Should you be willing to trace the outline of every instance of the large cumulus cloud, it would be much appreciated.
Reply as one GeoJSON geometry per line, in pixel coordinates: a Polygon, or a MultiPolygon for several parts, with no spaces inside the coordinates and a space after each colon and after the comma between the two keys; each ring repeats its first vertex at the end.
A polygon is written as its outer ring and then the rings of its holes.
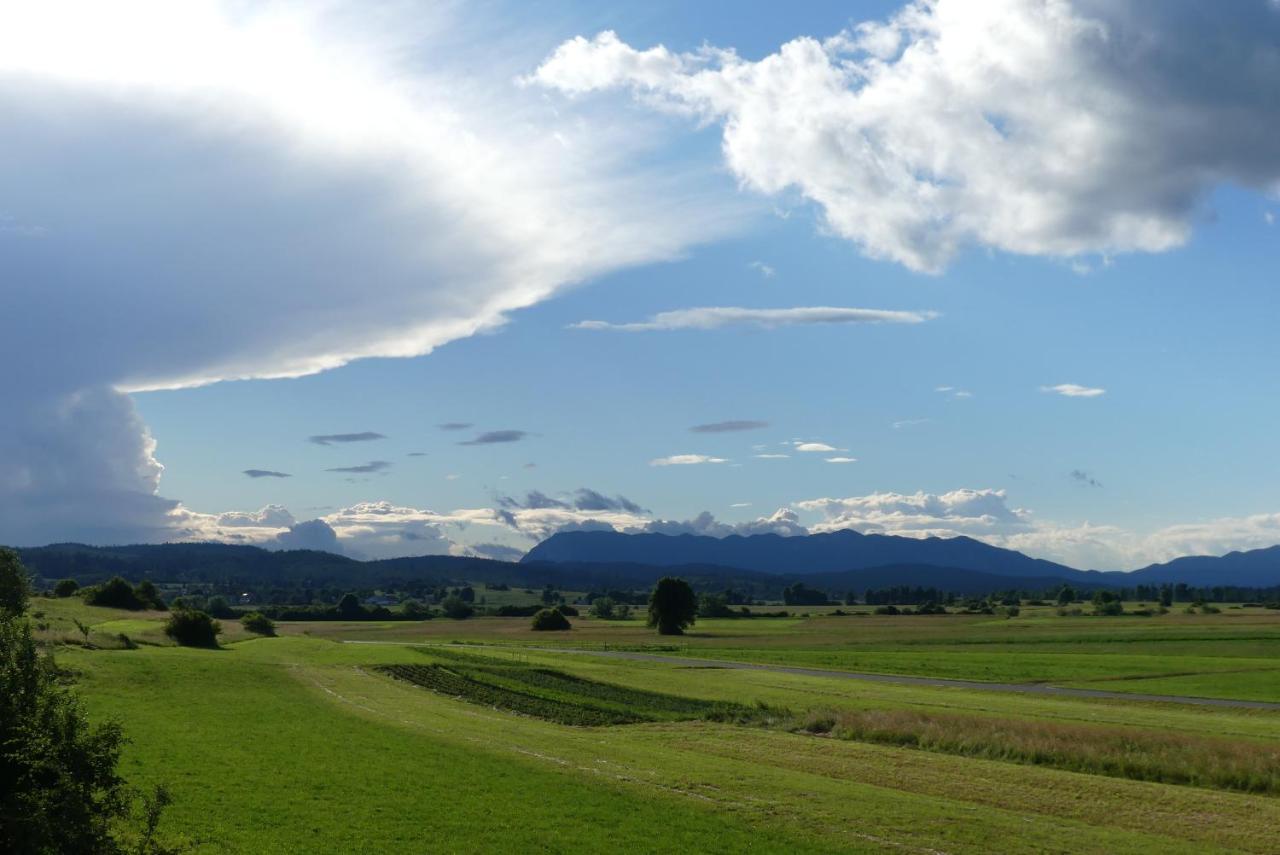
{"type": "Polygon", "coordinates": [[[408,357],[503,323],[509,313],[603,271],[669,257],[726,226],[728,211],[699,201],[696,181],[641,173],[622,165],[633,148],[626,138],[554,122],[552,110],[516,93],[503,63],[460,55],[453,11],[318,4],[163,3],[134,0],[110,4],[54,1],[0,6],[0,176],[6,221],[23,225],[0,232],[1,394],[15,417],[0,424],[0,541],[155,539],[179,532],[174,503],[157,498],[159,469],[152,442],[124,393],[241,378],[295,377],[370,356],[408,357]]]}
{"type": "Polygon", "coordinates": [[[1118,0],[918,0],[883,22],[865,22],[828,38],[798,37],[756,62],[712,46],[690,54],[632,47],[611,31],[564,42],[526,81],[574,95],[611,89],[629,90],[645,104],[723,126],[724,161],[745,186],[765,194],[795,193],[819,206],[831,231],[857,243],[867,254],[925,271],[938,271],[966,244],[1048,257],[1166,250],[1187,241],[1199,202],[1219,183],[1234,183],[1262,190],[1274,189],[1280,176],[1280,7],[1267,0],[1245,0],[1225,6],[1183,0],[1155,3],[1118,0]]]}

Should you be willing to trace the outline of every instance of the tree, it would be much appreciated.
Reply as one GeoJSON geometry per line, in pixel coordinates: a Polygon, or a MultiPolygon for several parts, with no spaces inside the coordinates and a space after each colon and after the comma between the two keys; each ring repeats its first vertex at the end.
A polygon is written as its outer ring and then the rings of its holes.
{"type": "Polygon", "coordinates": [[[53,592],[55,597],[60,598],[65,598],[73,596],[80,588],[79,583],[74,579],[69,578],[61,580],[54,585],[53,592]]]}
{"type": "Polygon", "coordinates": [[[557,609],[549,609],[543,608],[533,617],[531,628],[536,631],[566,631],[571,629],[571,625],[568,619],[557,609]]]}
{"type": "Polygon", "coordinates": [[[431,615],[430,609],[415,599],[410,598],[405,600],[401,605],[401,609],[406,618],[417,620],[422,620],[429,619],[431,615]]]}
{"type": "Polygon", "coordinates": [[[441,604],[442,610],[446,617],[459,620],[468,618],[473,614],[474,610],[471,605],[467,603],[458,596],[454,595],[450,595],[443,600],[441,604]]]}
{"type": "Polygon", "coordinates": [[[591,616],[600,619],[608,620],[613,618],[615,605],[613,599],[607,596],[602,596],[596,598],[592,603],[590,609],[591,616]]]}
{"type": "Polygon", "coordinates": [[[1173,605],[1174,589],[1171,584],[1166,583],[1160,586],[1160,602],[1161,606],[1168,608],[1173,605]]]}
{"type": "Polygon", "coordinates": [[[154,583],[149,580],[145,580],[135,587],[135,593],[140,601],[144,603],[150,609],[162,611],[167,611],[167,607],[154,583]]]}
{"type": "Polygon", "coordinates": [[[71,852],[102,855],[121,851],[109,834],[109,825],[128,811],[124,783],[116,770],[124,735],[114,722],[91,727],[76,697],[60,683],[52,662],[38,654],[27,622],[0,617],[0,820],[0,852],[71,852]]]}
{"type": "Polygon", "coordinates": [[[231,618],[235,617],[235,612],[231,607],[226,598],[222,596],[214,596],[207,601],[205,608],[209,615],[218,618],[231,618]]]}
{"type": "Polygon", "coordinates": [[[661,635],[676,635],[683,634],[684,629],[695,622],[698,604],[697,599],[691,587],[685,580],[674,577],[664,577],[657,582],[650,596],[648,615],[648,626],[657,628],[661,635]]]}
{"type": "Polygon", "coordinates": [[[354,593],[347,593],[340,600],[337,606],[337,610],[340,616],[345,619],[358,619],[363,616],[364,611],[360,604],[359,600],[354,593]]]}
{"type": "Polygon", "coordinates": [[[131,610],[135,611],[145,609],[147,605],[138,598],[135,590],[131,584],[119,576],[114,576],[106,582],[89,590],[84,599],[90,605],[131,610]]]}
{"type": "Polygon", "coordinates": [[[241,616],[241,624],[247,631],[266,636],[275,636],[275,623],[260,612],[255,611],[241,616]]]}
{"type": "Polygon", "coordinates": [[[1076,599],[1076,592],[1070,585],[1064,584],[1058,592],[1057,601],[1058,605],[1068,605],[1076,599]]]}
{"type": "Polygon", "coordinates": [[[718,618],[731,617],[735,614],[728,604],[725,596],[714,594],[703,594],[698,601],[697,616],[705,618],[718,618]]]}
{"type": "Polygon", "coordinates": [[[25,612],[31,591],[30,578],[16,551],[12,549],[0,547],[0,616],[6,614],[19,615],[25,612]]]}
{"type": "Polygon", "coordinates": [[[165,626],[165,634],[181,646],[214,648],[218,646],[217,635],[221,633],[221,623],[204,612],[192,610],[181,610],[173,613],[165,626]]]}

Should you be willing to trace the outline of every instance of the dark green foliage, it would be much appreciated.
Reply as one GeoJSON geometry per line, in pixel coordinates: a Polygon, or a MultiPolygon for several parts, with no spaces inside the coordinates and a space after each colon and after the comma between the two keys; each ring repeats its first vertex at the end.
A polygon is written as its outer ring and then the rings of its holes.
{"type": "Polygon", "coordinates": [[[241,617],[241,624],[246,630],[260,635],[269,636],[274,636],[276,627],[274,621],[264,615],[261,612],[255,611],[246,614],[241,617]]]}
{"type": "Polygon", "coordinates": [[[607,596],[601,596],[592,601],[590,609],[590,616],[601,619],[610,619],[614,618],[615,606],[614,600],[607,596]]]}
{"type": "Polygon", "coordinates": [[[716,594],[705,594],[699,597],[698,604],[697,616],[705,618],[720,618],[733,617],[738,614],[729,606],[725,596],[716,594]]]}
{"type": "Polygon", "coordinates": [[[580,616],[580,611],[572,605],[566,603],[562,603],[554,608],[566,617],[576,617],[580,616]]]}
{"type": "Polygon", "coordinates": [[[391,675],[452,697],[569,725],[588,726],[625,724],[649,721],[669,721],[728,715],[729,709],[743,715],[752,708],[638,690],[585,679],[547,668],[516,664],[506,660],[432,649],[427,655],[446,661],[429,665],[388,665],[379,669],[391,675]]]}
{"type": "Polygon", "coordinates": [[[222,596],[214,596],[209,599],[206,604],[204,610],[210,615],[217,618],[234,618],[236,614],[229,604],[226,598],[222,596]]]}
{"type": "Polygon", "coordinates": [[[80,584],[74,579],[62,579],[54,586],[53,591],[54,596],[58,598],[64,598],[72,596],[80,590],[80,584]]]}
{"type": "Polygon", "coordinates": [[[1076,591],[1069,585],[1064,584],[1057,594],[1057,605],[1066,605],[1072,602],[1076,599],[1076,591]]]}
{"type": "Polygon", "coordinates": [[[145,610],[149,605],[141,599],[131,584],[119,576],[115,576],[98,586],[89,589],[84,598],[88,604],[98,606],[131,610],[145,610]]]}
{"type": "Polygon", "coordinates": [[[901,613],[897,607],[893,605],[885,605],[883,606],[879,606],[874,609],[874,613],[878,615],[897,615],[901,613]]]}
{"type": "Polygon", "coordinates": [[[443,600],[441,604],[441,608],[445,616],[454,619],[465,619],[471,617],[474,612],[473,607],[459,596],[451,595],[443,600]]]}
{"type": "Polygon", "coordinates": [[[0,618],[6,614],[19,615],[25,612],[31,589],[30,578],[16,551],[8,548],[0,547],[0,618]]]}
{"type": "Polygon", "coordinates": [[[682,579],[671,577],[663,577],[657,583],[649,599],[648,626],[657,628],[660,634],[667,635],[683,634],[684,629],[696,621],[697,599],[690,585],[682,579]]]}
{"type": "Polygon", "coordinates": [[[176,611],[172,614],[165,626],[165,634],[181,646],[214,648],[218,646],[217,635],[221,633],[221,624],[204,612],[184,609],[176,611]]]}
{"type": "Polygon", "coordinates": [[[135,587],[135,593],[138,599],[145,604],[145,608],[161,611],[167,611],[167,607],[154,583],[149,580],[145,580],[135,587]]]}
{"type": "Polygon", "coordinates": [[[565,616],[559,609],[542,609],[533,617],[531,628],[536,631],[566,631],[571,629],[571,624],[565,616]]]}
{"type": "Polygon", "coordinates": [[[514,605],[505,605],[499,607],[491,613],[496,616],[501,617],[531,617],[546,608],[541,605],[518,606],[514,605]]]}
{"type": "Polygon", "coordinates": [[[26,622],[0,618],[0,851],[16,853],[117,853],[119,849],[109,835],[109,824],[127,811],[124,787],[116,769],[124,736],[114,723],[91,728],[76,698],[59,684],[52,662],[39,656],[26,622]]]}
{"type": "Polygon", "coordinates": [[[788,605],[825,605],[829,603],[829,599],[825,592],[808,588],[803,582],[798,582],[793,585],[786,587],[783,592],[784,603],[788,605]]]}
{"type": "Polygon", "coordinates": [[[406,619],[415,620],[423,620],[431,618],[432,614],[430,609],[417,600],[412,598],[404,600],[401,606],[401,613],[406,619]]]}
{"type": "Polygon", "coordinates": [[[353,593],[347,593],[340,600],[337,606],[337,611],[341,618],[346,619],[357,619],[361,617],[364,611],[357,596],[353,593]]]}

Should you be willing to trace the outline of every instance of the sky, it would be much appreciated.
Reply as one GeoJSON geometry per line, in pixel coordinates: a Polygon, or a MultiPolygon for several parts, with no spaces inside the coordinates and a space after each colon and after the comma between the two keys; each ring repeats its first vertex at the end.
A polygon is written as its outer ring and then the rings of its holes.
{"type": "Polygon", "coordinates": [[[1032,0],[843,3],[159,2],[0,4],[0,356],[0,395],[0,543],[210,541],[331,549],[359,558],[445,553],[514,558],[557,530],[797,534],[845,529],[923,537],[967,535],[1081,568],[1132,569],[1185,554],[1218,554],[1280,543],[1277,246],[1280,174],[1280,4],[1032,0]]]}

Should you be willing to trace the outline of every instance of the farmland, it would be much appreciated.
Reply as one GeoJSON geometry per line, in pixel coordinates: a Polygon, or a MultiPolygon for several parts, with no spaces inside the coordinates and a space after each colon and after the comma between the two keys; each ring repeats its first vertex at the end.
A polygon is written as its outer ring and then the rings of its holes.
{"type": "Polygon", "coordinates": [[[74,600],[34,600],[31,612],[96,719],[116,718],[130,736],[123,771],[138,786],[164,781],[176,795],[162,830],[199,852],[490,851],[756,851],[1135,852],[1274,851],[1272,833],[1280,818],[1274,775],[1280,740],[1280,712],[832,679],[821,675],[715,667],[726,662],[1106,688],[1280,702],[1280,614],[1255,608],[1141,618],[1066,617],[1028,607],[1019,617],[827,615],[700,621],[684,637],[660,639],[638,621],[575,620],[570,633],[531,633],[527,619],[282,623],[275,638],[254,638],[229,621],[220,651],[171,647],[161,632],[163,615],[90,608],[74,600]],[[699,666],[593,655],[592,651],[646,652],[705,660],[699,666]],[[80,647],[73,618],[88,627],[93,648],[80,647]],[[113,643],[123,631],[137,649],[113,643]]]}

